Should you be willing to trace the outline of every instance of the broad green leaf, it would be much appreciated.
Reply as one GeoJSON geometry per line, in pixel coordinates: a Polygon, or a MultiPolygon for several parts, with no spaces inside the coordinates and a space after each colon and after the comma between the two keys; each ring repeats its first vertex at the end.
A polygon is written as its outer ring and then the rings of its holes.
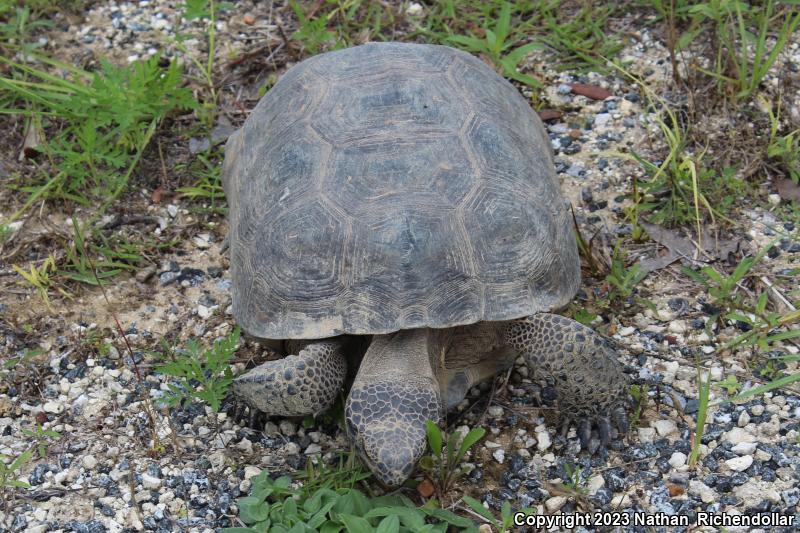
{"type": "Polygon", "coordinates": [[[269,517],[269,513],[270,509],[268,504],[267,504],[261,499],[250,496],[239,499],[240,519],[247,524],[251,524],[265,520],[269,517]]]}
{"type": "Polygon", "coordinates": [[[426,423],[426,431],[429,444],[434,455],[440,458],[442,449],[442,436],[440,428],[433,421],[429,420],[426,423]]]}
{"type": "Polygon", "coordinates": [[[487,519],[494,524],[496,523],[496,519],[492,513],[482,505],[482,503],[476,499],[467,495],[463,495],[462,499],[470,508],[478,514],[487,519]]]}
{"type": "Polygon", "coordinates": [[[339,517],[344,524],[349,533],[371,533],[374,529],[364,517],[347,514],[340,514],[339,517]]]}
{"type": "Polygon", "coordinates": [[[458,453],[459,459],[463,458],[467,450],[469,450],[472,446],[483,438],[486,432],[485,428],[474,428],[470,430],[464,438],[462,442],[458,453]]]}
{"type": "Polygon", "coordinates": [[[376,529],[376,533],[398,533],[400,528],[399,523],[399,518],[395,515],[390,515],[383,518],[376,529]]]}

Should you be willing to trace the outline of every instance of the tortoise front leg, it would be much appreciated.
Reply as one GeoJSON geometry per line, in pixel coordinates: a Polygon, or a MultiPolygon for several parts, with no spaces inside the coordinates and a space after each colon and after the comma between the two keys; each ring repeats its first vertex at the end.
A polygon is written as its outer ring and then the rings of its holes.
{"type": "Polygon", "coordinates": [[[611,419],[622,434],[628,430],[626,409],[629,382],[609,342],[591,329],[575,321],[553,314],[541,313],[507,323],[505,331],[506,340],[526,361],[532,372],[552,383],[556,389],[559,410],[564,418],[563,431],[568,430],[570,424],[576,423],[582,448],[589,449],[592,426],[596,426],[602,448],[610,441],[612,430],[611,419]]]}
{"type": "Polygon", "coordinates": [[[297,354],[264,363],[237,377],[232,384],[233,393],[253,407],[269,415],[288,416],[296,416],[315,415],[326,410],[335,400],[345,381],[347,370],[345,351],[352,345],[346,338],[338,337],[316,341],[290,341],[288,348],[296,350],[297,354]]]}

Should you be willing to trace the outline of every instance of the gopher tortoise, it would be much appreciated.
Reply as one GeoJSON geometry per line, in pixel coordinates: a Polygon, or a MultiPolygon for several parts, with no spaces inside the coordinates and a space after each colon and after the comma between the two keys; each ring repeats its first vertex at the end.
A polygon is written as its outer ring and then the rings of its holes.
{"type": "Polygon", "coordinates": [[[627,380],[609,342],[578,322],[549,313],[566,305],[580,286],[580,268],[568,204],[560,193],[549,139],[537,115],[512,85],[472,55],[443,46],[391,43],[372,43],[311,57],[288,70],[261,101],[226,145],[222,179],[229,206],[229,233],[234,317],[244,330],[286,356],[260,365],[234,380],[233,392],[253,407],[270,415],[299,416],[319,413],[331,405],[345,384],[349,364],[355,375],[345,407],[347,433],[362,460],[383,484],[394,487],[407,479],[426,447],[425,420],[439,421],[446,410],[459,404],[472,386],[508,368],[521,355],[537,379],[549,383],[568,427],[574,422],[583,447],[604,445],[626,427],[627,380]]]}

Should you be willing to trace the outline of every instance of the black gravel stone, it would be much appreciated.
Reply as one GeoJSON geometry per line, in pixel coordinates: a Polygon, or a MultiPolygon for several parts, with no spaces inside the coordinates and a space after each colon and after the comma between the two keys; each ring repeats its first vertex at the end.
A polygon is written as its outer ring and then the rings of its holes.
{"type": "Polygon", "coordinates": [[[800,503],[800,488],[796,487],[781,492],[781,498],[787,507],[794,507],[800,503]]]}
{"type": "Polygon", "coordinates": [[[773,246],[768,249],[767,253],[768,257],[772,258],[776,258],[780,255],[781,251],[778,247],[773,246]]]}
{"type": "Polygon", "coordinates": [[[729,477],[732,485],[737,486],[743,485],[748,481],[749,477],[745,472],[737,472],[729,477]]]}
{"type": "Polygon", "coordinates": [[[51,472],[55,473],[59,471],[55,466],[48,464],[41,463],[35,466],[29,477],[29,485],[41,485],[44,481],[44,477],[47,472],[51,472]]]}
{"type": "Polygon", "coordinates": [[[701,440],[702,444],[708,444],[713,441],[719,440],[725,432],[724,428],[718,425],[712,424],[707,427],[701,440]]]}
{"type": "Polygon", "coordinates": [[[85,522],[71,521],[64,524],[64,529],[78,533],[104,533],[107,531],[104,525],[100,521],[95,520],[85,522]]]}
{"type": "Polygon", "coordinates": [[[13,521],[11,525],[11,530],[16,532],[17,531],[24,531],[27,525],[27,520],[24,515],[20,513],[15,516],[13,521]]]}
{"type": "Polygon", "coordinates": [[[602,474],[607,488],[613,492],[621,492],[628,486],[628,482],[625,478],[626,474],[621,468],[614,468],[606,471],[602,474]]]}
{"type": "Polygon", "coordinates": [[[218,278],[222,276],[223,270],[221,267],[217,266],[209,266],[206,271],[211,278],[218,278]]]}
{"type": "Polygon", "coordinates": [[[596,503],[599,507],[603,507],[609,504],[613,497],[613,493],[609,488],[605,487],[601,487],[590,499],[596,503]]]}

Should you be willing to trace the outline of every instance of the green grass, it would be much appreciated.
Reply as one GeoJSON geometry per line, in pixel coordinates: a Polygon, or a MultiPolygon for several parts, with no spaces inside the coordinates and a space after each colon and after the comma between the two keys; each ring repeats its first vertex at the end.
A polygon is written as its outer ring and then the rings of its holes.
{"type": "Polygon", "coordinates": [[[447,38],[446,43],[462,48],[471,52],[486,55],[501,71],[504,76],[534,88],[543,88],[542,82],[532,76],[519,72],[518,65],[532,51],[543,48],[542,43],[530,43],[518,46],[517,45],[521,38],[512,36],[511,29],[511,4],[503,3],[499,15],[490,28],[488,24],[482,28],[483,38],[474,36],[454,35],[447,38]]]}
{"type": "Polygon", "coordinates": [[[761,5],[753,5],[737,0],[713,0],[702,2],[651,0],[651,4],[667,24],[668,46],[671,51],[674,75],[677,81],[676,66],[682,51],[705,44],[711,48],[711,68],[705,68],[693,62],[690,67],[716,81],[717,93],[736,102],[746,101],[754,95],[765,77],[773,67],[780,53],[791,41],[791,37],[800,25],[800,9],[796,3],[767,0],[761,5]]]}
{"type": "Polygon", "coordinates": [[[0,78],[0,113],[26,116],[30,127],[40,129],[43,142],[32,149],[41,153],[45,161],[38,164],[38,175],[26,177],[25,184],[16,188],[29,196],[27,201],[6,223],[12,222],[36,201],[51,198],[59,198],[87,206],[100,206],[95,212],[95,218],[122,193],[159,124],[172,112],[194,108],[196,104],[189,89],[182,87],[182,71],[174,61],[166,67],[160,66],[160,57],[153,57],[122,68],[103,61],[100,71],[90,72],[41,56],[37,57],[45,66],[68,73],[64,79],[45,70],[2,58],[10,73],[0,78]]]}

